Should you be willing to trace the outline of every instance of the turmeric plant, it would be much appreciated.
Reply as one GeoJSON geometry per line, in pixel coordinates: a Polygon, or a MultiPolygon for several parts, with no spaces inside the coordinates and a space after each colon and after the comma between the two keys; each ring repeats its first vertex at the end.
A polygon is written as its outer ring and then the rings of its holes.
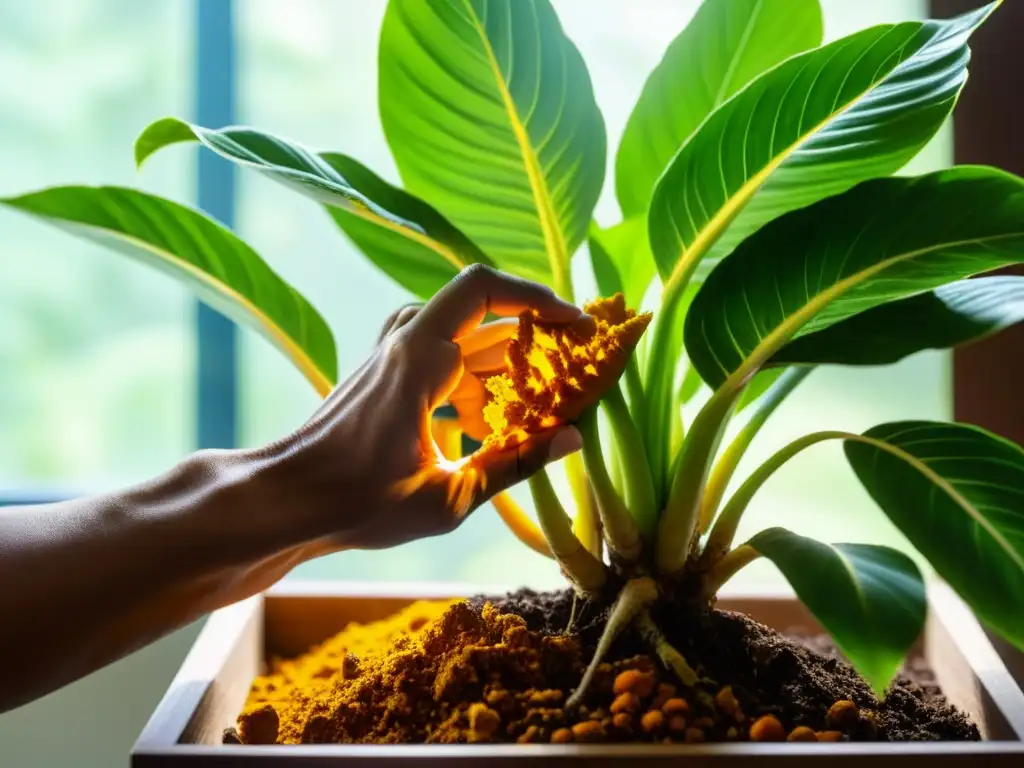
{"type": "MultiPolygon", "coordinates": [[[[380,118],[403,182],[398,188],[344,153],[314,150],[249,127],[210,128],[167,117],[144,129],[134,149],[139,164],[171,144],[195,142],[322,205],[348,238],[382,270],[416,296],[427,298],[465,267],[480,263],[546,283],[567,300],[575,300],[570,261],[585,242],[603,299],[587,308],[600,322],[593,339],[567,339],[524,318],[486,387],[484,447],[563,420],[577,424],[585,440],[582,455],[566,462],[576,507],[566,511],[544,471],[530,481],[539,526],[506,495],[494,504],[523,542],[556,560],[578,593],[611,604],[607,629],[580,692],[615,635],[632,625],[686,685],[700,685],[700,674],[665,639],[652,615],[658,602],[711,604],[719,587],[759,556],[773,561],[852,663],[881,695],[924,625],[927,591],[911,558],[885,546],[822,543],[776,527],[737,543],[737,524],[763,484],[793,456],[824,441],[841,440],[851,468],[884,513],[989,628],[1024,649],[1024,450],[998,437],[966,425],[916,421],[882,424],[860,434],[841,431],[841,421],[787,445],[727,494],[740,460],[778,405],[819,365],[883,366],[925,349],[947,349],[987,336],[1024,318],[1024,277],[970,277],[1024,261],[1024,181],[988,167],[958,167],[916,177],[894,176],[945,122],[967,80],[970,37],[999,3],[953,19],[878,25],[823,45],[821,12],[816,0],[706,0],[651,73],[627,122],[613,165],[622,222],[602,228],[591,218],[605,180],[606,134],[585,63],[547,0],[390,0],[379,39],[380,118]],[[711,393],[691,423],[683,425],[681,407],[700,390],[711,393]],[[606,415],[609,439],[602,439],[597,411],[606,415]],[[739,421],[736,437],[724,445],[725,429],[739,421]]],[[[2,203],[152,264],[191,284],[203,299],[269,338],[325,396],[336,381],[334,341],[321,315],[235,235],[196,210],[137,190],[106,187],[53,187],[2,203]]]]}

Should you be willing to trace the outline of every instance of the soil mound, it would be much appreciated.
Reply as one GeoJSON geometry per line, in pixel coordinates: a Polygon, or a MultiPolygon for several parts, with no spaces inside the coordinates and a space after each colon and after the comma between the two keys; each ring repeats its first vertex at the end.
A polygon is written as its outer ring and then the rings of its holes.
{"type": "Polygon", "coordinates": [[[298,659],[275,661],[269,674],[254,681],[246,707],[224,741],[257,744],[341,743],[608,742],[690,742],[736,740],[978,740],[978,728],[943,699],[929,672],[918,662],[911,664],[880,703],[853,669],[821,638],[788,638],[739,614],[714,610],[702,616],[666,607],[655,617],[690,662],[723,686],[699,696],[678,686],[637,637],[627,633],[617,641],[580,708],[566,711],[564,702],[578,683],[602,629],[605,609],[578,605],[572,634],[566,633],[573,602],[570,592],[537,593],[524,590],[504,597],[415,604],[383,622],[351,626],[298,659]]]}

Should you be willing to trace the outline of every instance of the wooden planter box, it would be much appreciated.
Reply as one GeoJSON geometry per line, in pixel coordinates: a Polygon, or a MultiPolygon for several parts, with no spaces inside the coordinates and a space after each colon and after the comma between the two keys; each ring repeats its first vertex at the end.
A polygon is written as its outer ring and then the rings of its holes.
{"type": "MultiPolygon", "coordinates": [[[[835,768],[852,765],[953,767],[1010,766],[1024,768],[1024,697],[972,614],[945,585],[931,586],[931,611],[919,650],[930,661],[949,700],[973,716],[986,741],[975,743],[925,742],[904,743],[640,745],[599,745],[245,746],[220,744],[223,729],[233,724],[252,682],[270,653],[294,657],[343,628],[348,622],[380,620],[416,599],[460,596],[481,591],[431,585],[405,585],[283,582],[264,594],[214,613],[132,751],[132,768],[222,768],[248,766],[298,768],[305,765],[388,768],[396,765],[423,768],[452,765],[525,766],[538,762],[553,766],[624,766],[639,762],[645,765],[729,766],[752,765],[775,768],[797,764],[835,768]]],[[[805,609],[788,594],[726,594],[720,603],[724,608],[741,611],[780,630],[803,628],[821,631],[805,609]]]]}
{"type": "Polygon", "coordinates": [[[1011,645],[1007,640],[986,629],[986,635],[1019,687],[1024,688],[1024,652],[1011,645]]]}

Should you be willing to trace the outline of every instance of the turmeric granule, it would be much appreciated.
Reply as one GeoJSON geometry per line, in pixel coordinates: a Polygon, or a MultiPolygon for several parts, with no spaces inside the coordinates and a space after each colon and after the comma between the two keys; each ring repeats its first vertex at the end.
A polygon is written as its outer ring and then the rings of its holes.
{"type": "Polygon", "coordinates": [[[585,305],[584,310],[594,318],[596,329],[591,336],[585,336],[570,326],[559,326],[538,322],[530,311],[520,315],[518,329],[508,345],[506,353],[507,373],[492,377],[485,383],[491,399],[484,411],[484,416],[493,433],[486,440],[487,445],[503,448],[519,443],[529,434],[575,420],[587,407],[596,403],[621,376],[632,353],[651,320],[651,313],[639,314],[625,307],[622,294],[585,305]]]}

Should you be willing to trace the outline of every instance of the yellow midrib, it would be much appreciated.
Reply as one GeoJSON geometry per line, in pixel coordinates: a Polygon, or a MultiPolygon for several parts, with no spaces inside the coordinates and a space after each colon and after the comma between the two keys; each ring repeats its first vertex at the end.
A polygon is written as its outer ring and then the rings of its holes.
{"type": "Polygon", "coordinates": [[[423,246],[436,253],[457,269],[461,269],[466,266],[466,262],[451,249],[435,239],[425,234],[375,214],[368,209],[363,209],[358,207],[338,208],[359,218],[398,234],[414,242],[423,246]]]}
{"type": "Polygon", "coordinates": [[[739,391],[739,386],[751,376],[806,323],[833,301],[873,276],[896,264],[913,259],[941,248],[954,248],[977,243],[1024,237],[1024,230],[986,237],[945,242],[903,253],[883,260],[834,284],[829,288],[817,294],[780,324],[760,342],[737,369],[723,383],[720,390],[724,392],[739,391]]]}
{"type": "Polygon", "coordinates": [[[728,226],[763,185],[769,176],[808,140],[875,91],[876,87],[883,82],[894,70],[888,70],[884,76],[874,81],[862,92],[807,131],[800,135],[795,141],[738,189],[703,227],[689,247],[684,245],[664,289],[666,296],[677,289],[677,283],[683,281],[710,249],[728,226]]]}
{"type": "Polygon", "coordinates": [[[530,185],[557,294],[572,301],[572,286],[567,278],[568,266],[568,249],[552,203],[548,187],[525,127],[520,118],[484,28],[469,0],[463,0],[463,4],[479,37],[508,117],[512,131],[522,156],[524,168],[530,185]]]}
{"type": "Polygon", "coordinates": [[[1024,571],[1024,559],[1014,549],[1000,532],[965,498],[947,481],[933,470],[922,460],[899,447],[884,440],[859,434],[842,431],[825,431],[807,436],[801,439],[807,443],[800,447],[801,451],[823,441],[836,439],[861,443],[886,452],[902,460],[926,477],[949,497],[976,523],[989,534],[1020,568],[1024,571]]]}
{"type": "Polygon", "coordinates": [[[977,524],[991,536],[1010,557],[1018,567],[1024,570],[1024,560],[997,529],[993,526],[987,518],[983,515],[947,481],[935,472],[923,461],[893,444],[863,435],[854,435],[849,439],[876,447],[904,460],[941,489],[977,524]]]}
{"type": "Polygon", "coordinates": [[[106,235],[115,234],[119,238],[163,260],[172,262],[204,284],[240,305],[264,327],[270,336],[278,342],[321,397],[326,397],[333,390],[333,384],[307,353],[298,344],[264,313],[247,298],[215,279],[192,264],[133,236],[80,222],[71,222],[87,230],[95,230],[106,235]]]}

